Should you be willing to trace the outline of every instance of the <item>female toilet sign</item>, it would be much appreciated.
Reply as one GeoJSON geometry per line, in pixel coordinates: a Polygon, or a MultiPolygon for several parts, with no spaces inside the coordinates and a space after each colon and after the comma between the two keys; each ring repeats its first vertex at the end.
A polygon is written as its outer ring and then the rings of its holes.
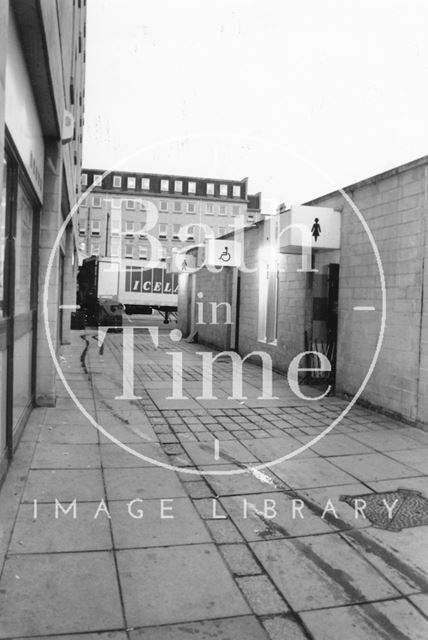
{"type": "Polygon", "coordinates": [[[312,235],[314,238],[316,243],[318,238],[321,233],[321,227],[319,223],[319,218],[316,217],[314,220],[314,223],[311,230],[312,235]]]}

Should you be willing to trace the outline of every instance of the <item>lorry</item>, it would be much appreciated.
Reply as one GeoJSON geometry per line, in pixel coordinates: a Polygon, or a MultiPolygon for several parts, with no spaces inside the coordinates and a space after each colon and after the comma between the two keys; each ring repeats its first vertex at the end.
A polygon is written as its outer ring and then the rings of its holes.
{"type": "Polygon", "coordinates": [[[77,301],[80,313],[85,315],[85,323],[91,325],[122,325],[124,315],[139,314],[149,314],[156,310],[164,317],[164,322],[168,323],[170,314],[175,315],[177,311],[178,287],[178,274],[169,272],[166,263],[160,261],[155,268],[145,267],[141,260],[92,256],[83,260],[78,275],[78,297],[77,301]]]}

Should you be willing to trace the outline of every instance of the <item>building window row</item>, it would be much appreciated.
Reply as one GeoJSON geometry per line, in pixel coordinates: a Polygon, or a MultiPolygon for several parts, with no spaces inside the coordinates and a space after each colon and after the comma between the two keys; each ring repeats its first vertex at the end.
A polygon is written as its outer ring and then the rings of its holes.
{"type": "MultiPolygon", "coordinates": [[[[233,216],[239,216],[241,209],[239,205],[234,205],[230,208],[225,205],[219,205],[208,203],[205,206],[205,213],[209,215],[217,214],[226,216],[231,212],[233,216]]],[[[188,212],[186,213],[196,213],[196,207],[195,203],[189,202],[185,203],[181,201],[174,201],[172,204],[172,211],[176,213],[188,212]]],[[[137,203],[140,204],[140,209],[143,213],[145,210],[144,206],[137,200],[129,199],[124,199],[126,210],[136,210],[137,206],[137,203]]],[[[92,208],[102,208],[102,202],[103,198],[100,196],[92,196],[92,208]]],[[[111,199],[111,205],[112,209],[122,209],[122,199],[111,199]]],[[[169,202],[165,200],[161,200],[159,204],[160,211],[165,212],[170,210],[169,202]]]]}
{"type": "MultiPolygon", "coordinates": [[[[171,187],[175,193],[183,193],[183,180],[179,180],[161,179],[160,184],[160,192],[169,192],[171,187]]],[[[117,175],[113,175],[113,188],[122,189],[125,185],[125,178],[117,175]]],[[[141,178],[139,183],[141,190],[149,191],[151,187],[151,182],[150,178],[141,178]]],[[[137,177],[126,177],[126,188],[131,189],[137,189],[137,177]]],[[[240,183],[232,186],[232,198],[242,198],[242,192],[240,183]]],[[[215,196],[215,183],[208,182],[205,186],[205,195],[210,196],[215,196]]],[[[228,184],[219,184],[219,193],[220,197],[228,197],[230,193],[228,184]]],[[[195,181],[187,181],[187,194],[196,194],[197,186],[196,180],[195,181]]],[[[102,186],[102,174],[94,174],[93,178],[93,182],[97,186],[102,186]]],[[[81,173],[81,186],[88,186],[88,173],[81,173]]]]}

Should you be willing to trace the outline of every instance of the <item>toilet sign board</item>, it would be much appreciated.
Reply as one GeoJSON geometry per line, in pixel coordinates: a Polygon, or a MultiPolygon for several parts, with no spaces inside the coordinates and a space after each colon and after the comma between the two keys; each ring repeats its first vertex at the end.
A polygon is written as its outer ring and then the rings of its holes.
{"type": "Polygon", "coordinates": [[[241,264],[241,242],[226,239],[222,240],[208,239],[206,243],[206,264],[209,266],[219,266],[239,267],[241,264]]]}
{"type": "Polygon", "coordinates": [[[341,218],[341,213],[331,208],[299,205],[292,205],[289,209],[280,215],[280,228],[281,232],[280,241],[280,252],[285,253],[300,253],[302,245],[308,246],[309,241],[312,249],[332,250],[340,248],[341,218]],[[305,228],[302,232],[302,224],[305,228]]]}
{"type": "Polygon", "coordinates": [[[195,269],[196,263],[195,256],[179,252],[177,251],[172,253],[170,266],[169,271],[175,273],[180,273],[191,272],[195,269]]]}

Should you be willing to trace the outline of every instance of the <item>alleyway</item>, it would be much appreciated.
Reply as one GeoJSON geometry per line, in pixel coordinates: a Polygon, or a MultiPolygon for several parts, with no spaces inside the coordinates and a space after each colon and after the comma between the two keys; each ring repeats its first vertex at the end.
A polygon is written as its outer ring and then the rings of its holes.
{"type": "Polygon", "coordinates": [[[214,365],[213,390],[218,399],[201,399],[201,345],[171,341],[171,326],[159,325],[159,348],[145,329],[135,335],[134,390],[139,399],[115,399],[123,392],[122,333],[109,333],[100,355],[95,330],[73,331],[71,346],[64,348],[59,362],[69,385],[87,412],[112,436],[144,458],[122,449],[90,424],[59,381],[57,407],[34,410],[0,494],[0,638],[51,637],[114,640],[182,640],[186,639],[247,640],[425,640],[428,636],[428,559],[424,548],[428,526],[409,526],[428,521],[427,503],[414,493],[391,493],[406,488],[428,496],[428,433],[357,406],[315,446],[273,467],[253,470],[252,466],[287,455],[321,433],[346,407],[345,400],[334,398],[308,402],[295,397],[284,377],[274,374],[275,400],[261,400],[261,368],[244,365],[244,400],[227,399],[232,390],[231,365],[226,357],[214,365]],[[172,395],[172,351],[183,351],[182,378],[184,400],[167,399],[172,395]],[[383,493],[374,503],[367,500],[366,518],[356,509],[352,497],[383,493]],[[397,500],[391,520],[382,499],[390,506],[397,500]],[[230,474],[201,475],[196,472],[234,471],[230,474]],[[63,513],[76,498],[76,512],[63,513]],[[183,472],[171,470],[166,465],[183,468],[183,472]]]}

